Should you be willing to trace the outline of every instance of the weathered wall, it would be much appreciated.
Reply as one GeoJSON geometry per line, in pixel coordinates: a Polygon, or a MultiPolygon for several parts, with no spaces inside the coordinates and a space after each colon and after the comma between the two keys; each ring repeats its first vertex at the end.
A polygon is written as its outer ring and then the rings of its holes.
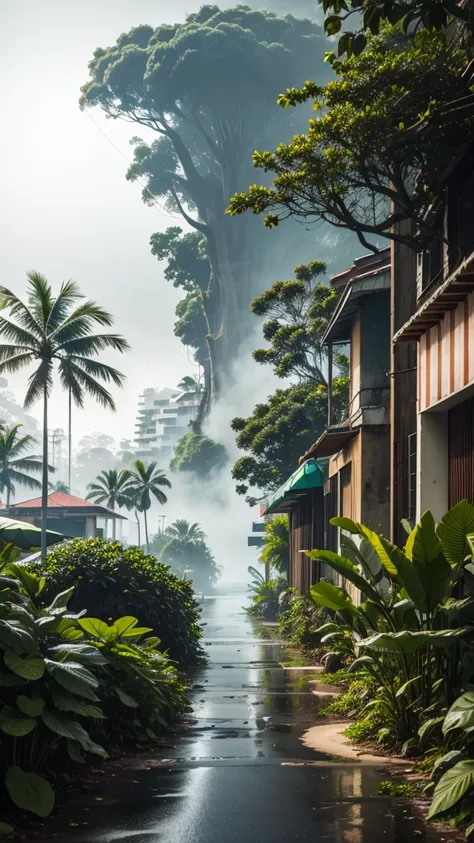
{"type": "Polygon", "coordinates": [[[361,337],[360,345],[361,367],[361,406],[377,403],[377,397],[370,394],[372,390],[386,389],[389,385],[388,373],[390,365],[390,294],[388,290],[367,297],[363,302],[360,315],[361,323],[360,331],[361,337]]]}
{"type": "MultiPolygon", "coordinates": [[[[417,343],[392,343],[390,368],[391,372],[391,477],[390,526],[391,540],[402,545],[406,535],[400,521],[408,516],[408,437],[417,431],[417,422],[416,392],[417,388],[417,343]]],[[[392,241],[391,325],[390,336],[394,335],[416,311],[416,255],[405,246],[392,241]]],[[[412,223],[406,221],[399,226],[400,233],[409,230],[412,223]]]]}
{"type": "Polygon", "coordinates": [[[361,458],[362,462],[361,481],[361,521],[377,533],[381,533],[388,538],[390,534],[390,429],[388,425],[364,427],[361,432],[361,458]]]}
{"type": "Polygon", "coordinates": [[[323,487],[309,490],[307,494],[302,495],[292,509],[290,519],[290,561],[289,582],[290,586],[297,588],[303,593],[307,593],[311,585],[319,579],[319,564],[311,560],[300,551],[307,550],[320,549],[324,547],[324,514],[323,487]]]}

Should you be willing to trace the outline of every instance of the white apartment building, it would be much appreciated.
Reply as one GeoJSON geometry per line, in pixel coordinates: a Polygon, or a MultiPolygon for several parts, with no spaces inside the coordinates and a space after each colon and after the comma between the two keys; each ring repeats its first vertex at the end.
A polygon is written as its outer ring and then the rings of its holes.
{"type": "Polygon", "coordinates": [[[195,392],[184,392],[177,389],[163,388],[148,388],[143,391],[139,398],[134,444],[136,456],[141,459],[154,459],[160,457],[172,458],[174,445],[181,437],[190,432],[190,422],[196,418],[199,405],[199,398],[195,392]]]}

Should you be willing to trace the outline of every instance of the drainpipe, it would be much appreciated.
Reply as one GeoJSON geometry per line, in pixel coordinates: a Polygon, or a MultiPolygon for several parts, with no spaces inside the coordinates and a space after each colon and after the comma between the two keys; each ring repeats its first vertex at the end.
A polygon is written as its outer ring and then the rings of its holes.
{"type": "Polygon", "coordinates": [[[327,422],[329,428],[332,423],[332,395],[333,365],[333,348],[332,343],[328,343],[328,375],[327,379],[328,399],[328,417],[327,422]]]}

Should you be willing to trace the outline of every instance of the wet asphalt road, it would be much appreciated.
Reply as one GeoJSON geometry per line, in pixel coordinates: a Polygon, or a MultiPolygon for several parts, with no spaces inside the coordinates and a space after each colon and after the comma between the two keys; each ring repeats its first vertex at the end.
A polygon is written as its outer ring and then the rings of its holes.
{"type": "Polygon", "coordinates": [[[211,662],[197,677],[193,697],[193,720],[180,729],[167,748],[139,769],[116,775],[102,791],[101,801],[81,795],[67,813],[75,822],[51,826],[51,837],[57,843],[196,843],[284,843],[291,840],[317,843],[425,843],[448,838],[425,829],[401,800],[378,796],[378,785],[383,772],[349,763],[336,763],[304,747],[299,739],[305,729],[314,724],[318,701],[305,684],[304,671],[286,671],[280,667],[281,645],[258,639],[241,606],[247,601],[244,594],[220,595],[204,600],[205,645],[211,662]]]}

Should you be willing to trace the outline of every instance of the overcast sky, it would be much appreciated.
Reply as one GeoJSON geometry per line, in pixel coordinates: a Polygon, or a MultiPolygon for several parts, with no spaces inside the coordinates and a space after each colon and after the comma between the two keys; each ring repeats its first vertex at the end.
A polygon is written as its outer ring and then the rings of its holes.
{"type": "MultiPolygon", "coordinates": [[[[1,0],[0,9],[1,116],[0,153],[2,164],[0,215],[0,283],[23,294],[28,269],[38,270],[47,276],[56,290],[63,279],[76,279],[84,293],[114,313],[116,330],[127,336],[133,350],[122,358],[116,354],[107,359],[127,374],[127,388],[116,396],[120,411],[115,415],[103,411],[92,402],[74,418],[74,440],[93,430],[104,430],[118,438],[132,436],[138,394],[147,386],[175,386],[181,376],[194,371],[173,333],[174,309],[179,294],[163,280],[163,268],[149,252],[149,235],[178,221],[157,209],[149,209],[141,202],[141,186],[125,181],[126,161],[78,106],[79,88],[88,78],[87,65],[95,47],[113,44],[120,33],[137,24],[180,20],[201,4],[187,0],[63,0],[1,0]]],[[[138,133],[135,126],[105,120],[100,111],[91,112],[94,119],[125,156],[130,157],[129,138],[138,133]]],[[[67,427],[66,397],[57,389],[51,402],[51,427],[67,427]]],[[[9,387],[22,402],[25,378],[9,378],[9,387]]],[[[40,406],[32,413],[40,418],[40,406]]]]}

